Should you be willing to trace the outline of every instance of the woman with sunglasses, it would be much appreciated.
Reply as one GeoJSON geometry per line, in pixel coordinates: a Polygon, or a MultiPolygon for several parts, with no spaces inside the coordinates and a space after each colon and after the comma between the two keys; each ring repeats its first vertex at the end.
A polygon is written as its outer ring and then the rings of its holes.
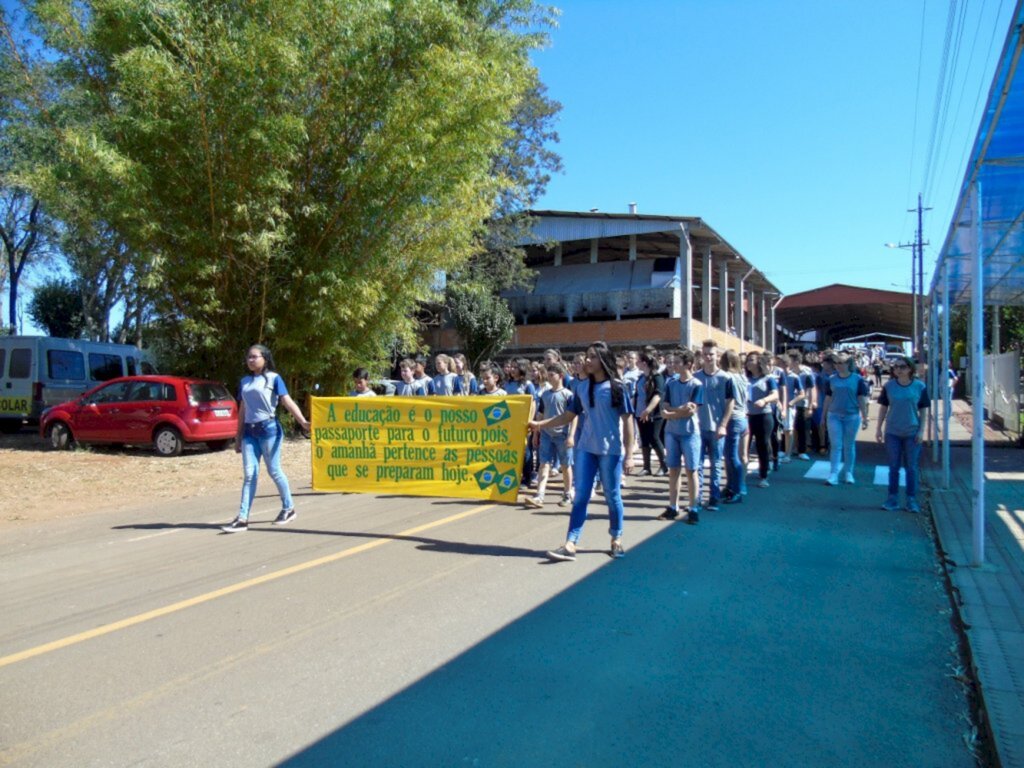
{"type": "Polygon", "coordinates": [[[915,368],[912,358],[901,356],[891,365],[894,375],[883,386],[878,401],[880,407],[876,437],[877,441],[885,444],[889,467],[888,496],[882,507],[888,511],[897,511],[899,507],[899,471],[901,466],[905,469],[907,511],[914,513],[921,512],[916,496],[918,485],[918,467],[927,413],[930,403],[926,385],[914,376],[915,368]]]}

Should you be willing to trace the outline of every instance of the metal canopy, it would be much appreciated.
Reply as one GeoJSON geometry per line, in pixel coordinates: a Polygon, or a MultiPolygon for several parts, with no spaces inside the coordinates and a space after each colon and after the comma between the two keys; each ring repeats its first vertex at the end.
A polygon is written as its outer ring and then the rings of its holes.
{"type": "Polygon", "coordinates": [[[940,301],[942,271],[947,270],[950,305],[969,303],[972,275],[972,257],[976,247],[980,247],[983,265],[983,297],[986,305],[1024,305],[1024,78],[1018,76],[1023,47],[1024,3],[1019,0],[1010,27],[967,167],[953,218],[933,275],[930,291],[933,301],[940,301]]]}
{"type": "Polygon", "coordinates": [[[913,324],[912,294],[865,288],[841,284],[834,284],[824,287],[786,296],[779,305],[776,316],[779,323],[799,334],[817,330],[823,342],[834,343],[846,337],[880,332],[902,336],[909,334],[913,324]]]}
{"type": "MultiPolygon", "coordinates": [[[[950,393],[944,369],[950,353],[949,309],[954,305],[970,303],[969,350],[972,403],[972,566],[981,567],[985,565],[985,545],[984,404],[984,305],[1024,305],[1024,79],[1017,77],[1024,47],[1024,0],[1018,0],[971,154],[949,230],[934,271],[931,287],[929,390],[942,393],[942,457],[944,485],[949,488],[949,443],[950,393]]],[[[931,422],[937,422],[938,412],[933,399],[931,422]]],[[[932,459],[938,460],[938,443],[933,440],[932,459]]]]}

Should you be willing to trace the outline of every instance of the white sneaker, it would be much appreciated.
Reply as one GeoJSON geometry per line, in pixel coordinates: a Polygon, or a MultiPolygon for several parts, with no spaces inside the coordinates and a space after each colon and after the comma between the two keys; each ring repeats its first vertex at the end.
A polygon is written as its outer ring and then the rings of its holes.
{"type": "Polygon", "coordinates": [[[846,484],[855,484],[854,476],[850,473],[846,473],[843,478],[843,482],[846,484]]]}
{"type": "Polygon", "coordinates": [[[799,460],[808,461],[810,460],[810,456],[806,453],[802,453],[798,455],[799,460]]]}
{"type": "Polygon", "coordinates": [[[838,475],[829,475],[826,481],[825,481],[827,485],[833,486],[837,486],[839,483],[838,479],[838,475]]]}
{"type": "Polygon", "coordinates": [[[792,458],[788,455],[784,455],[780,457],[779,462],[782,463],[790,463],[792,458]]]}
{"type": "Polygon", "coordinates": [[[573,499],[571,495],[567,494],[563,494],[562,499],[558,502],[558,506],[563,507],[569,506],[573,503],[573,499]]]}
{"type": "Polygon", "coordinates": [[[537,495],[533,497],[529,497],[524,500],[524,506],[531,508],[542,508],[544,505],[543,499],[537,495]]]}
{"type": "Polygon", "coordinates": [[[762,479],[757,483],[757,487],[762,488],[766,488],[770,487],[770,485],[767,479],[762,479]]]}

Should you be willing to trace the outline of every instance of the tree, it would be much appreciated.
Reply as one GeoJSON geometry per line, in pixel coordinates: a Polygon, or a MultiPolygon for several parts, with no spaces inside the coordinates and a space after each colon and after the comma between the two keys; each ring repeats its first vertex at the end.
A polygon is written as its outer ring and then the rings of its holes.
{"type": "Polygon", "coordinates": [[[466,356],[471,368],[475,368],[478,363],[493,356],[509,343],[514,334],[515,320],[506,302],[486,287],[478,284],[467,283],[451,285],[448,290],[447,306],[456,330],[463,342],[466,356]]]}
{"type": "MultiPolygon", "coordinates": [[[[20,175],[35,159],[35,147],[25,126],[33,110],[26,95],[33,82],[24,76],[22,61],[11,46],[0,46],[0,245],[3,251],[3,261],[0,267],[0,288],[6,281],[8,289],[8,324],[13,330],[18,324],[17,301],[20,281],[27,265],[46,258],[46,234],[49,224],[39,201],[25,185],[20,175]]],[[[5,9],[0,8],[0,26],[6,33],[8,40],[13,41],[7,22],[5,9]]]]}
{"type": "Polygon", "coordinates": [[[28,308],[28,313],[35,325],[45,330],[50,336],[66,338],[79,338],[86,327],[84,316],[81,291],[79,287],[64,279],[51,279],[35,289],[28,308]]]}
{"type": "Polygon", "coordinates": [[[364,0],[255,0],[244,4],[188,0],[38,0],[30,6],[35,31],[51,47],[48,86],[55,104],[36,125],[50,137],[52,151],[30,176],[31,188],[58,212],[69,199],[92,201],[93,220],[105,222],[131,252],[150,255],[144,280],[157,288],[156,307],[173,346],[189,352],[189,371],[226,378],[237,376],[241,351],[254,341],[266,341],[300,392],[318,382],[327,391],[337,391],[353,364],[378,361],[395,335],[414,344],[414,307],[428,294],[436,270],[454,271],[472,255],[506,179],[492,175],[492,160],[501,150],[513,111],[533,81],[527,55],[540,41],[551,14],[529,0],[414,0],[390,4],[364,0]]]}

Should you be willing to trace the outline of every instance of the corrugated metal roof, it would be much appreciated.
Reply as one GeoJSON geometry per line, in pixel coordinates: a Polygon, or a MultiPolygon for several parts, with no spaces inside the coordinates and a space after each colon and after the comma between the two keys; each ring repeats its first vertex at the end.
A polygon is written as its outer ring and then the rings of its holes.
{"type": "Polygon", "coordinates": [[[980,246],[983,266],[984,303],[1010,306],[1024,304],[1024,79],[1019,74],[1024,44],[1024,0],[1018,1],[968,165],[953,218],[933,275],[931,290],[934,301],[941,298],[943,267],[948,271],[950,304],[969,303],[972,274],[972,256],[980,246]],[[979,228],[976,190],[979,185],[981,198],[979,228]]]}

